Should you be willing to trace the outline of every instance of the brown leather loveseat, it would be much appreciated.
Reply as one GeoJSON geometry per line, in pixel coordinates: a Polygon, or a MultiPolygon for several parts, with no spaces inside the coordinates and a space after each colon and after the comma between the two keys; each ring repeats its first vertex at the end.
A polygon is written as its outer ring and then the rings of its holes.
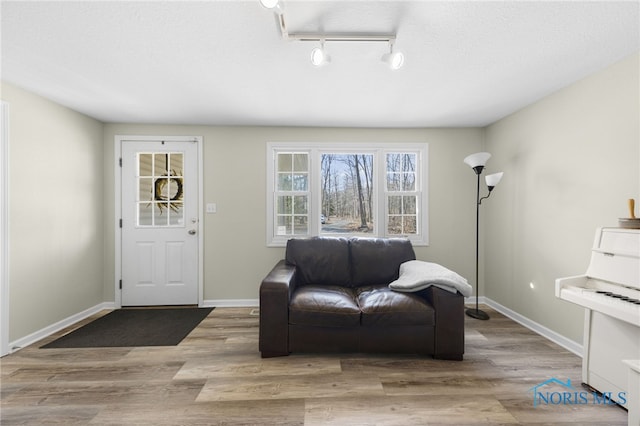
{"type": "Polygon", "coordinates": [[[262,357],[284,356],[292,352],[375,352],[412,353],[432,355],[436,358],[461,360],[464,352],[464,297],[459,293],[453,293],[434,286],[415,292],[399,292],[391,290],[388,285],[398,278],[400,265],[404,262],[416,259],[412,244],[405,239],[316,237],[308,239],[293,239],[288,241],[285,259],[279,261],[260,284],[260,324],[259,347],[262,357]]]}

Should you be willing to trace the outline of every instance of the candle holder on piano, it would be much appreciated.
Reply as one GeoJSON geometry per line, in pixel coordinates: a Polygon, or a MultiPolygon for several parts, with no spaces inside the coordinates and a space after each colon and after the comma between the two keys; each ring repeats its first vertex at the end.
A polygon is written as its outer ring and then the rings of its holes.
{"type": "Polygon", "coordinates": [[[479,257],[479,211],[482,200],[490,197],[492,191],[502,178],[503,172],[496,173],[488,175],[485,178],[488,190],[488,194],[484,197],[480,198],[480,177],[487,161],[492,155],[486,152],[480,152],[467,156],[463,161],[473,169],[477,176],[476,211],[476,248],[475,271],[475,279],[476,289],[475,294],[476,300],[475,305],[475,309],[470,308],[466,310],[466,314],[473,318],[481,320],[487,320],[490,318],[488,314],[478,308],[479,289],[478,269],[479,257]]]}

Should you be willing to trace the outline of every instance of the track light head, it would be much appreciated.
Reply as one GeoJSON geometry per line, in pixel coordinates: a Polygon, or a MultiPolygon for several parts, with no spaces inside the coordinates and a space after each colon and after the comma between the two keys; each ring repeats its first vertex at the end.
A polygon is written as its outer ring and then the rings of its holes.
{"type": "Polygon", "coordinates": [[[389,67],[393,70],[398,70],[403,66],[404,62],[404,55],[400,52],[396,52],[394,53],[389,53],[385,54],[382,58],[383,62],[387,63],[389,67]]]}
{"type": "Polygon", "coordinates": [[[281,0],[260,0],[261,5],[267,9],[271,10],[275,13],[279,15],[283,14],[284,10],[284,6],[281,0]]]}
{"type": "Polygon", "coordinates": [[[313,49],[311,53],[311,61],[314,66],[319,67],[328,63],[331,61],[331,57],[329,56],[324,48],[324,42],[322,40],[321,46],[313,49]]]}
{"type": "Polygon", "coordinates": [[[389,67],[393,70],[397,70],[401,68],[404,64],[404,56],[402,52],[393,52],[393,43],[390,39],[389,44],[389,53],[384,54],[382,57],[382,61],[388,64],[389,67]]]}

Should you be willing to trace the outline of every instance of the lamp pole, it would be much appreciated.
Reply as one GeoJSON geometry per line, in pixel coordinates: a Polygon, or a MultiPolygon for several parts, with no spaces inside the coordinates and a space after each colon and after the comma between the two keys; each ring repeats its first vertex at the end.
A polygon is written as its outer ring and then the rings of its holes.
{"type": "Polygon", "coordinates": [[[479,214],[481,202],[480,195],[480,175],[483,169],[483,166],[478,166],[473,169],[477,175],[477,183],[476,206],[476,246],[475,269],[476,297],[475,309],[467,309],[466,314],[473,318],[481,320],[487,320],[490,318],[488,314],[483,311],[479,310],[479,303],[478,299],[479,291],[479,229],[479,214]]]}

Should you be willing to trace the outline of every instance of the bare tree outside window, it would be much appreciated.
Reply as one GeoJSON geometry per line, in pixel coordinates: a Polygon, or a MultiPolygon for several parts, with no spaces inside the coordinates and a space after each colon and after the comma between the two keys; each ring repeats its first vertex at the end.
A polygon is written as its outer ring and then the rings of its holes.
{"type": "Polygon", "coordinates": [[[321,154],[321,181],[322,187],[321,204],[325,221],[322,225],[321,232],[326,233],[358,234],[374,232],[373,196],[374,192],[373,177],[373,154],[321,154]]]}

